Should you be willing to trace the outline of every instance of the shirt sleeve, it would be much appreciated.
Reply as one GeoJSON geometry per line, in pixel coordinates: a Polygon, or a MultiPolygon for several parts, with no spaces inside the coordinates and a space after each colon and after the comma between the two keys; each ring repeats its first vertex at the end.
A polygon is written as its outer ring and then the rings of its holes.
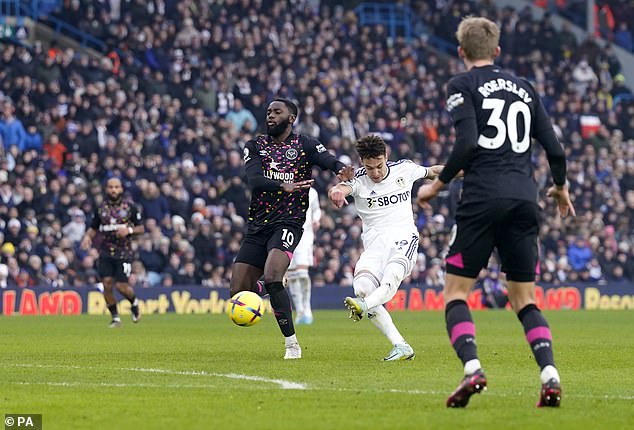
{"type": "Polygon", "coordinates": [[[138,226],[143,224],[143,220],[142,211],[140,207],[136,205],[132,205],[131,214],[131,221],[133,225],[138,226]]]}
{"type": "Polygon", "coordinates": [[[536,104],[535,113],[535,118],[533,130],[533,136],[545,150],[553,178],[553,182],[559,186],[564,185],[566,180],[566,164],[565,153],[563,147],[557,138],[550,120],[537,93],[534,91],[534,99],[536,104]]]}
{"type": "Polygon", "coordinates": [[[279,191],[281,187],[281,182],[268,178],[264,177],[261,158],[255,147],[253,140],[246,142],[243,152],[243,160],[248,183],[252,190],[267,191],[279,191]]]}
{"type": "Polygon", "coordinates": [[[404,163],[407,165],[411,181],[414,182],[420,179],[426,178],[428,174],[428,168],[417,164],[410,160],[408,160],[404,163]]]}
{"type": "Polygon", "coordinates": [[[330,153],[323,144],[316,139],[304,135],[304,141],[303,146],[311,163],[318,166],[323,170],[329,170],[336,174],[346,165],[339,161],[338,161],[335,156],[330,153]]]}
{"type": "Polygon", "coordinates": [[[447,89],[447,97],[446,106],[454,123],[466,118],[476,118],[476,114],[472,95],[468,87],[468,81],[461,76],[459,76],[449,81],[447,89]]]}
{"type": "Polygon", "coordinates": [[[99,207],[96,207],[93,213],[93,215],[90,226],[93,230],[98,231],[101,224],[101,222],[99,214],[99,207]]]}
{"type": "Polygon", "coordinates": [[[478,133],[477,128],[476,115],[472,96],[467,86],[467,82],[463,79],[457,79],[450,80],[447,91],[447,108],[452,118],[456,134],[456,141],[445,167],[439,176],[439,180],[445,183],[449,182],[463,169],[468,165],[477,147],[477,137],[478,133]]]}

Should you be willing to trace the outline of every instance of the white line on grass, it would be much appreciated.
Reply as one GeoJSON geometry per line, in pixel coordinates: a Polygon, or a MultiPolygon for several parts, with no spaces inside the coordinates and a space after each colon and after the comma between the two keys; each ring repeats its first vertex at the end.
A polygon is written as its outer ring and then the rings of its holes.
{"type": "MultiPolygon", "coordinates": [[[[277,379],[271,379],[258,376],[230,373],[220,373],[201,371],[182,371],[169,369],[149,368],[111,368],[103,370],[124,371],[147,373],[154,373],[171,375],[216,377],[245,380],[277,384],[281,389],[289,389],[346,392],[369,393],[388,393],[412,395],[423,395],[444,396],[448,392],[437,390],[426,390],[414,389],[410,390],[396,389],[362,389],[343,387],[329,387],[309,386],[308,384],[277,379]]],[[[217,385],[192,384],[156,384],[134,383],[98,383],[76,382],[13,382],[14,385],[39,385],[62,386],[89,386],[122,387],[179,388],[217,388],[217,385]]],[[[634,400],[634,395],[581,394],[565,393],[566,398],[613,400],[634,400]]],[[[76,369],[92,369],[89,367],[62,365],[22,364],[18,363],[5,365],[13,367],[40,368],[76,369]]],[[[493,392],[487,391],[486,396],[503,397],[519,397],[527,395],[521,391],[515,392],[502,392],[496,390],[493,392]]]]}
{"type": "Polygon", "coordinates": [[[280,379],[271,379],[263,377],[232,373],[227,374],[201,371],[179,371],[166,369],[140,368],[120,368],[119,370],[148,373],[157,373],[175,375],[198,376],[209,376],[254,381],[278,384],[283,389],[296,389],[303,390],[307,388],[307,384],[294,382],[280,379]]]}
{"type": "MultiPolygon", "coordinates": [[[[139,372],[142,373],[156,373],[173,375],[194,376],[205,376],[244,380],[255,381],[260,382],[277,384],[282,389],[290,389],[303,390],[307,389],[307,384],[279,379],[272,379],[259,376],[231,373],[221,373],[201,371],[181,371],[168,369],[146,368],[111,368],[106,370],[139,372]]],[[[44,368],[77,369],[89,369],[88,367],[59,365],[25,364],[13,364],[10,366],[19,367],[44,368]]]]}

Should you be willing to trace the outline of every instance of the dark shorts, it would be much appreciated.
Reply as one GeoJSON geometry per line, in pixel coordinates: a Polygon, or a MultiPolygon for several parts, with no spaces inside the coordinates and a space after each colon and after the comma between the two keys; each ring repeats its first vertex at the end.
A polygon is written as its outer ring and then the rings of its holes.
{"type": "Polygon", "coordinates": [[[101,279],[110,277],[114,278],[115,282],[120,282],[127,283],[132,269],[131,263],[128,259],[123,259],[107,256],[100,256],[98,262],[98,273],[101,279]]]}
{"type": "Polygon", "coordinates": [[[303,228],[294,224],[280,224],[255,232],[249,231],[246,235],[239,251],[236,257],[235,262],[245,263],[263,269],[270,249],[279,249],[287,253],[289,257],[289,262],[296,247],[300,240],[303,233],[303,228]]]}
{"type": "Polygon", "coordinates": [[[493,249],[497,248],[502,266],[501,270],[505,272],[508,280],[520,282],[531,282],[535,280],[535,274],[538,257],[537,242],[539,226],[539,209],[536,203],[522,200],[508,199],[498,199],[493,201],[460,205],[456,214],[456,222],[450,243],[450,248],[446,258],[446,273],[472,278],[476,278],[481,269],[486,266],[493,249]]]}

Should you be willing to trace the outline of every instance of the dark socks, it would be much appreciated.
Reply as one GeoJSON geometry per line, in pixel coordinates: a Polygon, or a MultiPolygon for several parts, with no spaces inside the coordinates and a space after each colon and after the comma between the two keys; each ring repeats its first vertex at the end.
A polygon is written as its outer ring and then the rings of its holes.
{"type": "Polygon", "coordinates": [[[477,349],[475,341],[475,329],[468,306],[464,300],[454,300],[446,304],[445,315],[447,331],[451,341],[452,345],[458,356],[464,364],[471,360],[478,359],[477,353],[477,349]]]}
{"type": "Polygon", "coordinates": [[[286,338],[295,334],[292,316],[291,302],[288,293],[284,288],[282,282],[273,282],[265,284],[266,289],[269,293],[270,301],[277,321],[281,331],[286,338]]]}
{"type": "Polygon", "coordinates": [[[119,318],[119,316],[117,308],[117,304],[115,302],[115,304],[107,306],[111,314],[113,319],[119,318]]]}
{"type": "Polygon", "coordinates": [[[530,345],[531,349],[538,364],[541,369],[549,365],[554,366],[554,362],[552,346],[552,336],[547,322],[538,308],[534,304],[530,304],[521,309],[518,313],[518,317],[523,326],[527,341],[530,345]]]}

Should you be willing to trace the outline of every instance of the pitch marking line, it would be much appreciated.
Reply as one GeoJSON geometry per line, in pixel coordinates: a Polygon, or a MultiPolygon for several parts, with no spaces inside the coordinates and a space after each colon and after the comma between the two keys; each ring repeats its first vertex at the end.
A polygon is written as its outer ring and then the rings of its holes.
{"type": "MultiPolygon", "coordinates": [[[[220,373],[201,371],[183,371],[167,369],[149,368],[110,368],[106,370],[164,374],[169,375],[196,376],[203,376],[255,381],[275,384],[284,389],[349,392],[355,392],[366,393],[370,392],[379,393],[388,393],[414,395],[435,395],[442,396],[446,395],[447,391],[414,389],[410,390],[396,389],[376,389],[364,390],[342,387],[325,387],[311,386],[305,383],[294,382],[280,379],[273,379],[256,376],[232,373],[220,373]]],[[[100,383],[78,382],[13,382],[12,385],[39,385],[62,386],[92,386],[115,387],[184,388],[218,388],[218,385],[195,384],[161,384],[139,383],[100,383]]],[[[565,394],[565,398],[593,399],[606,400],[634,400],[634,395],[612,395],[602,394],[592,395],[571,393],[565,394]]],[[[41,368],[74,369],[84,370],[93,369],[90,367],[63,365],[18,364],[6,364],[10,367],[41,368]]],[[[527,394],[520,392],[486,392],[485,397],[520,397],[527,394]]]]}
{"type": "MultiPolygon", "coordinates": [[[[201,371],[182,371],[166,369],[148,368],[111,368],[107,370],[139,372],[142,373],[152,373],[172,375],[195,376],[205,376],[244,380],[253,381],[276,384],[282,389],[306,390],[308,386],[307,384],[279,379],[273,379],[257,376],[233,373],[221,373],[201,371]]],[[[20,364],[10,364],[14,367],[39,368],[77,369],[91,369],[88,367],[77,366],[55,365],[20,364]]]]}

